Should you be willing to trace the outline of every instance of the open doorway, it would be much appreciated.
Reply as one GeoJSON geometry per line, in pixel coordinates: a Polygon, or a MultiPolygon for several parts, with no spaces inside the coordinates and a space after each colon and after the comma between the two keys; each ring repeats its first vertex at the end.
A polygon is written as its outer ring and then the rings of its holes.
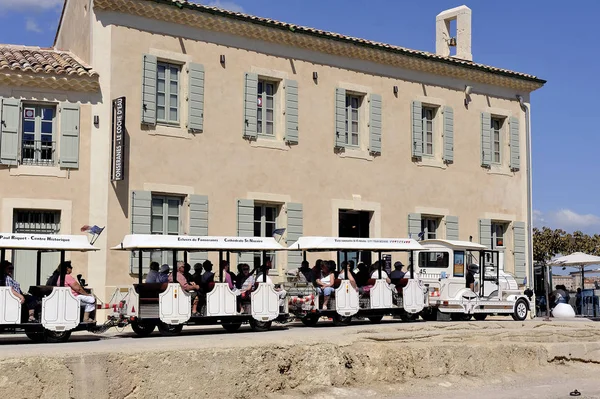
{"type": "MultiPolygon", "coordinates": [[[[360,211],[341,209],[339,211],[339,229],[338,233],[339,237],[356,238],[370,238],[370,223],[374,212],[366,211],[360,211]]],[[[348,260],[354,261],[355,267],[360,261],[370,264],[371,262],[371,252],[365,252],[361,253],[355,252],[348,252],[348,260]]],[[[339,254],[338,265],[343,261],[343,254],[339,254]]]]}

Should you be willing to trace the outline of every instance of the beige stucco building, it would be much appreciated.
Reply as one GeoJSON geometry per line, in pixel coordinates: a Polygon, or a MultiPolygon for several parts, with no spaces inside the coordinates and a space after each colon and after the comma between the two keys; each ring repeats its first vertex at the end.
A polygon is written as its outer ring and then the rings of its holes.
{"type": "MultiPolygon", "coordinates": [[[[108,227],[95,244],[103,250],[88,256],[87,279],[95,287],[111,287],[131,283],[134,260],[127,254],[108,251],[127,233],[238,235],[270,235],[274,229],[286,228],[280,240],[288,244],[300,235],[394,237],[419,236],[473,240],[500,249],[504,270],[515,274],[520,282],[531,272],[530,237],[531,218],[529,120],[529,95],[546,82],[533,76],[471,62],[471,11],[463,6],[437,15],[437,55],[184,2],[137,0],[67,0],[56,38],[55,49],[69,51],[98,73],[99,91],[82,105],[79,169],[69,179],[13,176],[13,167],[0,171],[2,186],[18,184],[25,192],[9,196],[33,201],[54,200],[57,184],[70,184],[63,199],[78,205],[71,210],[73,220],[108,227]],[[111,181],[112,149],[112,100],[126,98],[126,122],[123,179],[111,181]],[[456,19],[458,35],[451,39],[450,20],[456,19]]],[[[274,259],[279,273],[298,265],[299,255],[278,254],[274,259]]],[[[1,224],[8,229],[6,206],[4,199],[1,224]]],[[[168,261],[168,255],[154,254],[156,261],[168,261]]]]}

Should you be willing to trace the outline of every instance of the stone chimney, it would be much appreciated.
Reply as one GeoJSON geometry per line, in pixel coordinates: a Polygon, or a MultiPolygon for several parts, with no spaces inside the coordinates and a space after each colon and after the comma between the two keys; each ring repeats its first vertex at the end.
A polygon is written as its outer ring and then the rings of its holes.
{"type": "Polygon", "coordinates": [[[444,11],[436,16],[436,54],[443,56],[451,56],[462,59],[472,61],[471,44],[471,9],[464,5],[444,11]],[[450,28],[452,21],[456,21],[456,36],[453,37],[450,28]],[[456,53],[451,55],[451,47],[455,47],[456,53]]]}

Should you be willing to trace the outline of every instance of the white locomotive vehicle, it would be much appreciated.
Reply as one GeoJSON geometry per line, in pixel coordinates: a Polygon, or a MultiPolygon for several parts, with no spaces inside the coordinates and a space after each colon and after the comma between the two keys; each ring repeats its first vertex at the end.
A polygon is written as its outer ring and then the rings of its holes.
{"type": "Polygon", "coordinates": [[[525,320],[531,308],[530,300],[519,288],[513,276],[500,270],[499,263],[499,251],[489,251],[485,246],[473,242],[434,239],[419,241],[425,249],[416,252],[415,275],[427,288],[428,306],[422,311],[422,317],[428,321],[437,320],[438,312],[449,314],[452,320],[468,320],[472,317],[478,320],[483,320],[489,315],[510,315],[515,320],[525,320]]]}

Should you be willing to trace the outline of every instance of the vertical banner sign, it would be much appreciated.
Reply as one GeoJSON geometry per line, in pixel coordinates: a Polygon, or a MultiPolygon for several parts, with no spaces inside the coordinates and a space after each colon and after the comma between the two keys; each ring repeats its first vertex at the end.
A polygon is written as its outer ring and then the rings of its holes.
{"type": "Polygon", "coordinates": [[[124,137],[125,125],[126,97],[120,97],[112,101],[112,145],[111,168],[111,181],[119,181],[124,179],[124,137]]]}

